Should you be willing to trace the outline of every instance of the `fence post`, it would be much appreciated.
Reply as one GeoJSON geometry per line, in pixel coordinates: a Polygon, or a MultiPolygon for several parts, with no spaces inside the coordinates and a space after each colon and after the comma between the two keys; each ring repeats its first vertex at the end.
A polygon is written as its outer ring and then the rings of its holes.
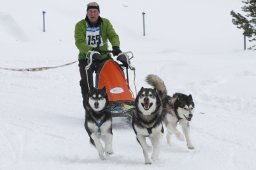
{"type": "Polygon", "coordinates": [[[45,13],[47,12],[43,11],[42,14],[43,12],[43,32],[45,32],[45,13]]]}
{"type": "Polygon", "coordinates": [[[147,35],[145,33],[145,14],[147,13],[143,12],[142,11],[143,21],[143,36],[147,35]]]}

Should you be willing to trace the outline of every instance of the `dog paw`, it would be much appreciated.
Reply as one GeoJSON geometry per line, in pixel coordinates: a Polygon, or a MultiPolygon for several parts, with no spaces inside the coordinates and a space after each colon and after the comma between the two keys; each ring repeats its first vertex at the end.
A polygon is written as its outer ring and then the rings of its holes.
{"type": "Polygon", "coordinates": [[[99,156],[101,160],[106,160],[106,156],[104,152],[99,152],[99,156]]]}
{"type": "Polygon", "coordinates": [[[145,160],[145,164],[147,165],[151,165],[152,163],[152,161],[150,160],[145,160]]]}
{"type": "Polygon", "coordinates": [[[111,149],[111,151],[107,151],[105,152],[109,155],[112,155],[114,153],[111,149]]]}
{"type": "Polygon", "coordinates": [[[99,155],[101,160],[106,160],[106,156],[104,155],[99,155]]]}
{"type": "Polygon", "coordinates": [[[195,149],[195,147],[191,145],[186,146],[189,147],[187,148],[191,150],[195,149]]]}

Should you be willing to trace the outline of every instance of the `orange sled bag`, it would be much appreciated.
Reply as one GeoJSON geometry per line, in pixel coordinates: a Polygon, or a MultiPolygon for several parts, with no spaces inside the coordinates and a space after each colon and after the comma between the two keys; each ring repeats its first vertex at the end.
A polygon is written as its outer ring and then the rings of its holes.
{"type": "Polygon", "coordinates": [[[129,101],[134,101],[134,98],[130,89],[127,81],[123,72],[120,67],[114,60],[110,59],[106,61],[100,70],[100,71],[98,74],[98,88],[103,88],[105,85],[107,92],[108,96],[108,100],[111,102],[118,101],[124,101],[122,102],[129,101]]]}
{"type": "Polygon", "coordinates": [[[122,70],[118,64],[113,59],[109,59],[107,60],[106,60],[98,71],[96,79],[97,84],[95,85],[99,88],[103,88],[105,86],[110,104],[111,108],[111,112],[117,114],[115,115],[120,116],[120,114],[129,114],[129,110],[130,111],[134,109],[134,99],[133,94],[129,87],[129,85],[122,70]]]}

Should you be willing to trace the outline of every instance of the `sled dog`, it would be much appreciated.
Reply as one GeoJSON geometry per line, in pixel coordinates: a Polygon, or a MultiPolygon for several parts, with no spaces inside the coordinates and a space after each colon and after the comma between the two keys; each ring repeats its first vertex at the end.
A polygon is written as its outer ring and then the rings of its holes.
{"type": "Polygon", "coordinates": [[[90,138],[90,140],[91,144],[95,146],[98,152],[99,156],[102,160],[106,159],[107,154],[111,154],[113,153],[112,144],[112,135],[113,137],[112,128],[112,119],[110,111],[109,112],[107,108],[108,104],[108,99],[105,87],[103,89],[99,89],[91,88],[91,89],[87,96],[86,105],[86,110],[85,121],[84,126],[90,138]]]}
{"type": "Polygon", "coordinates": [[[151,88],[146,88],[142,87],[139,92],[135,100],[135,105],[136,109],[133,115],[132,122],[132,126],[136,135],[137,140],[140,145],[142,148],[144,156],[145,162],[145,164],[151,164],[153,160],[157,160],[160,152],[159,146],[163,133],[164,130],[162,122],[162,104],[159,96],[155,90],[151,88]],[[152,146],[150,146],[146,141],[146,137],[147,139],[148,137],[151,142],[152,146]],[[151,159],[149,155],[152,151],[151,157],[151,159]]]}
{"type": "Polygon", "coordinates": [[[159,76],[151,74],[147,76],[146,81],[149,84],[155,88],[158,92],[161,97],[163,106],[163,121],[167,129],[167,143],[171,145],[171,135],[174,134],[180,140],[184,140],[184,138],[177,128],[177,124],[179,123],[181,125],[183,133],[185,137],[188,149],[194,149],[194,145],[193,147],[190,136],[190,124],[189,124],[193,116],[194,104],[193,100],[192,95],[187,95],[180,93],[176,93],[172,96],[167,95],[167,89],[163,81],[159,76]]]}

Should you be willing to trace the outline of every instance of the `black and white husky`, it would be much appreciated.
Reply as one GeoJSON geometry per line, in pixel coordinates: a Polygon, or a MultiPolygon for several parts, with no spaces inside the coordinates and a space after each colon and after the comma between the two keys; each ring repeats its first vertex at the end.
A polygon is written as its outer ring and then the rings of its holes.
{"type": "Polygon", "coordinates": [[[176,93],[172,96],[167,95],[167,89],[163,81],[159,76],[151,74],[147,76],[146,81],[157,90],[162,100],[163,106],[163,121],[168,131],[167,136],[167,140],[168,144],[171,144],[171,135],[174,134],[180,140],[184,140],[183,136],[176,127],[178,122],[181,125],[183,133],[185,137],[188,149],[194,149],[194,147],[192,144],[190,136],[190,124],[189,124],[193,116],[194,104],[193,100],[192,95],[187,95],[180,93],[176,93]]]}
{"type": "Polygon", "coordinates": [[[107,154],[111,154],[113,153],[112,144],[112,135],[113,137],[112,128],[112,119],[111,114],[108,110],[107,108],[108,104],[108,99],[105,87],[103,89],[99,89],[91,88],[91,89],[87,96],[86,105],[86,113],[84,126],[90,138],[90,142],[95,146],[98,152],[99,156],[102,160],[106,159],[107,154]],[[103,141],[104,145],[102,143],[103,141]]]}
{"type": "Polygon", "coordinates": [[[132,121],[132,125],[138,142],[141,146],[143,151],[145,162],[145,164],[151,164],[153,160],[157,160],[159,155],[160,150],[159,146],[160,144],[160,140],[162,137],[163,133],[162,114],[161,116],[162,110],[162,104],[159,96],[156,90],[155,90],[151,88],[144,88],[142,87],[137,96],[135,100],[135,105],[136,109],[133,115],[132,121]],[[152,146],[148,145],[147,141],[146,143],[146,137],[147,139],[148,137],[151,142],[152,146]],[[149,154],[152,152],[151,159],[149,155],[149,154]]]}

